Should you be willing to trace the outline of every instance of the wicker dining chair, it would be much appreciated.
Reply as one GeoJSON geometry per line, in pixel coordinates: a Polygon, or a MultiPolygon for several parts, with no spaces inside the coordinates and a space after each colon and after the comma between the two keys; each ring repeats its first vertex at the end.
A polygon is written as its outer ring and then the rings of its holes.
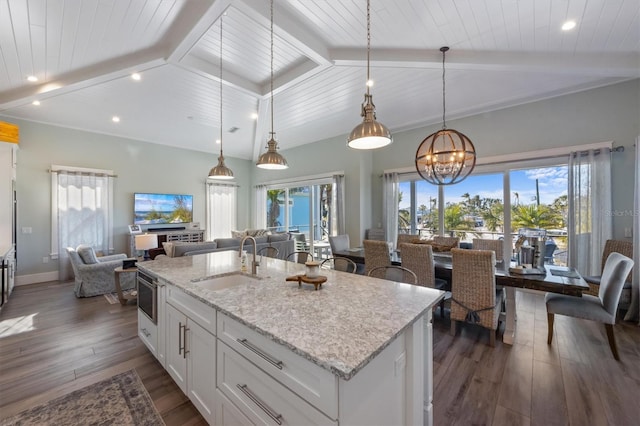
{"type": "Polygon", "coordinates": [[[286,260],[303,264],[307,262],[308,261],[313,261],[313,257],[311,253],[307,251],[293,251],[295,252],[291,252],[287,257],[286,260]]]}
{"type": "Polygon", "coordinates": [[[417,283],[417,277],[415,273],[406,267],[395,265],[387,265],[385,266],[378,266],[371,269],[367,275],[370,277],[379,278],[392,281],[416,285],[417,283]]]}
{"type": "Polygon", "coordinates": [[[415,241],[420,239],[420,236],[416,234],[398,234],[397,238],[396,249],[400,250],[400,245],[404,243],[411,243],[415,241]]]}
{"type": "Polygon", "coordinates": [[[357,264],[350,259],[342,257],[330,257],[322,261],[320,267],[327,269],[333,269],[339,271],[351,273],[356,273],[357,269],[357,264]]]}
{"type": "Polygon", "coordinates": [[[453,246],[457,248],[460,246],[460,238],[458,237],[435,236],[433,236],[433,237],[433,242],[436,244],[446,246],[453,246]]]}
{"type": "Polygon", "coordinates": [[[365,267],[365,275],[369,275],[370,270],[379,266],[390,266],[391,263],[389,251],[389,247],[386,241],[370,240],[363,240],[365,267]]]}
{"type": "Polygon", "coordinates": [[[472,239],[472,248],[476,250],[490,250],[494,251],[497,261],[502,261],[504,258],[503,253],[504,253],[502,240],[486,239],[472,239]]]}
{"type": "MultiPolygon", "coordinates": [[[[431,246],[426,244],[420,244],[402,243],[399,248],[402,258],[402,265],[415,273],[417,277],[417,285],[433,288],[445,291],[451,291],[450,285],[446,280],[435,277],[435,272],[433,254],[431,246]]],[[[444,318],[444,312],[445,298],[440,301],[440,312],[441,318],[444,318]]]]}
{"type": "Polygon", "coordinates": [[[495,346],[495,337],[499,321],[502,303],[503,291],[496,292],[495,275],[495,252],[487,250],[476,250],[452,249],[452,284],[451,315],[451,334],[455,336],[458,322],[474,323],[490,330],[490,346],[495,346]]]}
{"type": "Polygon", "coordinates": [[[279,253],[279,252],[278,248],[272,246],[268,246],[262,248],[258,250],[257,255],[262,256],[264,256],[272,258],[277,258],[279,253]]]}

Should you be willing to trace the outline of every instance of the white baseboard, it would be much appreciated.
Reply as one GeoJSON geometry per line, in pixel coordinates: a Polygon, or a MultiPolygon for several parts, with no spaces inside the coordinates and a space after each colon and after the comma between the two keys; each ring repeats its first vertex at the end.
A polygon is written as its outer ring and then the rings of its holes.
{"type": "Polygon", "coordinates": [[[49,272],[41,273],[26,275],[16,275],[15,280],[15,285],[18,286],[53,281],[58,281],[58,271],[51,271],[49,272]]]}

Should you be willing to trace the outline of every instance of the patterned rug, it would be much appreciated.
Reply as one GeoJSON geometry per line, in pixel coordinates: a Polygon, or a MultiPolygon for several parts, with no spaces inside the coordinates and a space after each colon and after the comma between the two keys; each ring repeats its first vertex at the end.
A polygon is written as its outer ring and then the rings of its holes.
{"type": "MultiPolygon", "coordinates": [[[[120,303],[118,299],[118,295],[117,292],[113,292],[115,293],[110,293],[104,294],[104,296],[110,305],[111,304],[115,304],[120,303]]],[[[128,289],[130,290],[125,290],[123,291],[123,295],[131,295],[132,293],[136,293],[136,289],[128,289]]]]}
{"type": "Polygon", "coordinates": [[[143,425],[148,426],[165,425],[135,370],[130,370],[73,392],[22,412],[12,417],[0,421],[0,425],[4,426],[31,425],[71,426],[76,425],[143,425]]]}

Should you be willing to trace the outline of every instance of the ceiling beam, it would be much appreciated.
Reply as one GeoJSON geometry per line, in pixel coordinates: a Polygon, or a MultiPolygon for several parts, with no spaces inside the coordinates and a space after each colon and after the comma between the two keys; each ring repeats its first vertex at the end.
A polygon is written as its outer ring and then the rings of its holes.
{"type": "MultiPolygon", "coordinates": [[[[174,63],[174,65],[204,77],[219,81],[220,77],[220,68],[219,63],[215,65],[192,54],[188,54],[179,62],[174,63]]],[[[227,85],[255,97],[262,97],[262,90],[261,86],[228,70],[225,69],[223,83],[227,85]]]]}
{"type": "Polygon", "coordinates": [[[40,84],[24,86],[1,93],[0,100],[0,111],[30,103],[35,100],[42,100],[129,76],[132,72],[142,72],[156,67],[165,65],[163,50],[156,48],[149,48],[95,64],[56,76],[46,82],[40,84]]]}
{"type": "MultiPolygon", "coordinates": [[[[640,54],[611,52],[569,54],[558,52],[500,52],[457,50],[446,54],[446,67],[452,69],[502,71],[543,72],[549,73],[597,76],[640,77],[640,54]]],[[[442,55],[438,50],[416,49],[371,49],[371,66],[406,68],[425,68],[440,69],[442,65],[442,55]]],[[[335,66],[366,66],[366,49],[342,48],[331,50],[331,57],[335,66]]]]}

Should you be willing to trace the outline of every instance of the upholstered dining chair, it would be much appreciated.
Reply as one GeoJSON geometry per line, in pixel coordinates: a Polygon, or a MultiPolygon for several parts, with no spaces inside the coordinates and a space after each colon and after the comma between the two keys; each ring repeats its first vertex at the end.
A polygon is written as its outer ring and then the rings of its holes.
{"type": "Polygon", "coordinates": [[[350,240],[348,234],[341,234],[343,235],[329,236],[328,238],[332,253],[332,254],[336,251],[347,251],[350,247],[350,240]]]}
{"type": "Polygon", "coordinates": [[[433,236],[433,242],[439,245],[453,246],[457,248],[460,246],[460,238],[458,237],[436,236],[433,236]]]}
{"type": "Polygon", "coordinates": [[[472,245],[473,249],[482,250],[490,250],[494,251],[497,261],[501,261],[504,259],[503,252],[504,254],[503,245],[503,240],[483,239],[472,239],[472,245]]]}
{"type": "Polygon", "coordinates": [[[369,273],[373,268],[381,266],[390,266],[391,263],[389,251],[389,247],[386,241],[372,240],[363,240],[365,267],[365,275],[369,275],[369,273]]]}
{"type": "Polygon", "coordinates": [[[351,273],[356,273],[357,269],[357,264],[350,259],[342,257],[330,257],[322,261],[320,267],[327,269],[333,269],[339,271],[351,273]]]}
{"type": "MultiPolygon", "coordinates": [[[[607,259],[611,253],[616,252],[621,254],[629,258],[633,258],[633,243],[629,241],[616,240],[610,239],[605,242],[601,262],[601,273],[603,272],[607,259]]],[[[630,272],[626,278],[623,287],[618,308],[627,309],[631,301],[631,287],[632,273],[630,272]]],[[[599,288],[602,274],[598,276],[587,276],[583,277],[589,286],[589,291],[585,293],[598,297],[599,294],[599,288]]]]}
{"type": "Polygon", "coordinates": [[[371,269],[367,275],[371,277],[384,279],[392,281],[401,282],[415,285],[418,283],[416,274],[408,268],[397,265],[386,265],[384,266],[378,266],[371,269]]]}
{"type": "Polygon", "coordinates": [[[313,261],[313,257],[311,253],[306,251],[294,251],[289,254],[286,259],[288,261],[295,262],[303,264],[308,261],[313,261]]]}
{"type": "Polygon", "coordinates": [[[452,253],[452,267],[451,330],[451,334],[455,336],[458,322],[473,323],[490,330],[490,346],[495,346],[495,337],[499,321],[504,291],[496,291],[495,278],[495,252],[488,250],[470,250],[453,248],[452,253]]]}
{"type": "Polygon", "coordinates": [[[624,283],[634,264],[633,260],[617,252],[612,252],[607,259],[600,282],[598,296],[585,294],[581,297],[570,296],[554,293],[546,293],[545,297],[548,325],[548,345],[552,342],[554,328],[554,315],[558,314],[600,322],[604,323],[610,348],[615,359],[619,360],[613,329],[616,319],[617,308],[624,283]]]}
{"type": "Polygon", "coordinates": [[[279,252],[278,248],[272,246],[268,246],[262,248],[258,250],[257,255],[262,256],[264,256],[272,258],[277,258],[279,253],[279,252]]]}
{"type": "MultiPolygon", "coordinates": [[[[432,248],[429,244],[422,244],[402,243],[399,247],[402,258],[402,265],[415,273],[417,277],[417,285],[434,288],[445,291],[451,291],[449,283],[445,280],[435,277],[435,272],[432,248]]],[[[444,319],[444,307],[445,301],[443,298],[440,303],[440,315],[444,319]]]]}

